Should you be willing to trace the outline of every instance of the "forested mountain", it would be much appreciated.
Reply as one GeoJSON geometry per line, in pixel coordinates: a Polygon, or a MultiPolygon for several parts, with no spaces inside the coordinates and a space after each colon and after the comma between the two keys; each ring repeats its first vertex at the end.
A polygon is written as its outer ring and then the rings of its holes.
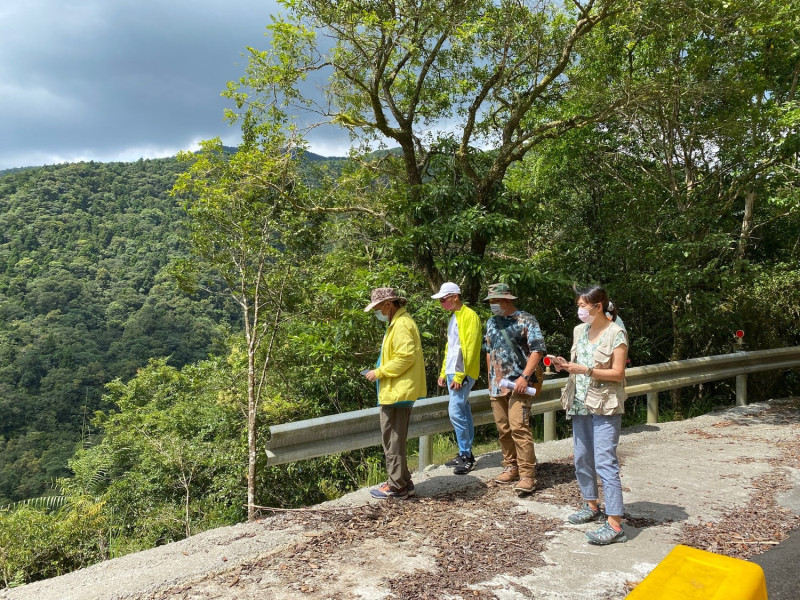
{"type": "MultiPolygon", "coordinates": [[[[165,357],[169,366],[180,367],[207,357],[214,345],[215,335],[240,317],[233,307],[216,298],[185,295],[165,270],[172,260],[187,253],[181,233],[187,215],[170,192],[185,165],[173,157],[129,163],[80,163],[6,170],[0,174],[0,505],[46,494],[57,477],[68,475],[67,462],[81,442],[91,443],[93,412],[105,408],[102,398],[105,384],[115,379],[127,380],[151,359],[165,357]]],[[[340,167],[344,159],[330,159],[308,152],[303,154],[307,174],[312,175],[310,165],[340,167]]]]}
{"type": "Polygon", "coordinates": [[[170,260],[184,252],[179,234],[186,215],[169,192],[183,167],[175,158],[124,163],[79,163],[18,170],[0,177],[0,440],[0,505],[43,494],[56,477],[67,475],[66,463],[81,439],[90,433],[89,421],[102,403],[103,386],[116,378],[127,380],[152,357],[168,357],[169,365],[180,366],[206,357],[213,344],[215,328],[232,317],[225,307],[181,293],[163,270],[170,260]]]}

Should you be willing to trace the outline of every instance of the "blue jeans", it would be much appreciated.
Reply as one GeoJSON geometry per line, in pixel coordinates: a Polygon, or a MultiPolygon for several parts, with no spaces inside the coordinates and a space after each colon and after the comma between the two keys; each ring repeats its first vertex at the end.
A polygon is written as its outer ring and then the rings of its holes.
{"type": "Polygon", "coordinates": [[[476,380],[466,375],[459,390],[455,390],[450,387],[453,380],[454,375],[448,373],[446,376],[449,394],[450,398],[448,407],[450,420],[454,428],[459,449],[459,454],[466,455],[470,455],[474,438],[474,426],[471,408],[468,399],[471,390],[476,380]]]}
{"type": "Polygon", "coordinates": [[[598,500],[597,477],[602,481],[605,504],[605,514],[613,516],[622,516],[624,513],[619,464],[616,451],[620,435],[622,415],[613,415],[609,416],[591,415],[585,416],[573,415],[572,420],[575,472],[581,492],[585,500],[598,500]]]}

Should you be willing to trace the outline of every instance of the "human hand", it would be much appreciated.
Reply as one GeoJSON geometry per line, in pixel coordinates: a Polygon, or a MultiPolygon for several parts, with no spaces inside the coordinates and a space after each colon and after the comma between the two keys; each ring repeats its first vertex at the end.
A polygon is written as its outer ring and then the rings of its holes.
{"type": "Polygon", "coordinates": [[[375,370],[369,370],[365,375],[366,379],[367,379],[371,382],[375,382],[378,378],[375,370]]]}
{"type": "Polygon", "coordinates": [[[461,389],[462,385],[462,383],[459,383],[454,380],[453,380],[450,385],[450,388],[454,390],[458,390],[461,389]]]}
{"type": "Polygon", "coordinates": [[[439,377],[438,380],[438,386],[441,387],[445,387],[447,386],[446,379],[445,377],[439,377]]]}
{"type": "Polygon", "coordinates": [[[515,382],[515,386],[514,391],[517,394],[525,394],[528,386],[528,382],[525,378],[520,376],[515,382]]]}
{"type": "Polygon", "coordinates": [[[561,365],[561,368],[571,374],[586,374],[587,368],[583,365],[576,363],[570,362],[566,362],[561,365]]]}

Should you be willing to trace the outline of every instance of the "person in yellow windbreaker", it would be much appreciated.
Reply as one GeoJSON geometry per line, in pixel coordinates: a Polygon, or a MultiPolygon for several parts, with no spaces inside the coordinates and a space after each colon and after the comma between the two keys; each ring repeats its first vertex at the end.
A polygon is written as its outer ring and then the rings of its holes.
{"type": "Polygon", "coordinates": [[[407,465],[406,444],[411,411],[414,402],[427,396],[423,354],[419,331],[413,319],[406,311],[407,300],[399,296],[394,288],[374,288],[371,293],[371,302],[364,308],[365,312],[373,311],[377,319],[388,323],[376,368],[365,373],[366,379],[377,383],[383,451],[385,455],[388,480],[370,491],[371,496],[378,499],[399,498],[403,499],[414,494],[414,485],[407,465]]]}
{"type": "Polygon", "coordinates": [[[474,426],[471,408],[468,398],[471,390],[479,376],[482,335],[480,319],[474,311],[462,303],[460,286],[452,282],[445,282],[432,298],[438,299],[443,309],[452,313],[448,325],[445,353],[438,381],[439,387],[447,387],[450,398],[448,408],[449,416],[455,432],[459,450],[458,455],[444,464],[454,468],[454,474],[467,474],[473,469],[475,461],[472,451],[474,436],[474,426]]]}

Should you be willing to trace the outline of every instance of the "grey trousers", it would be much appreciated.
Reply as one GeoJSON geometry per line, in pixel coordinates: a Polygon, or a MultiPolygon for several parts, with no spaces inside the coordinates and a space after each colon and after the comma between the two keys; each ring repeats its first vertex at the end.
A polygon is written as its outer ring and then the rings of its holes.
{"type": "Polygon", "coordinates": [[[410,416],[412,407],[398,407],[381,405],[380,410],[380,422],[382,437],[382,443],[386,461],[386,467],[389,486],[395,491],[404,489],[412,479],[407,465],[406,446],[410,416]]]}

